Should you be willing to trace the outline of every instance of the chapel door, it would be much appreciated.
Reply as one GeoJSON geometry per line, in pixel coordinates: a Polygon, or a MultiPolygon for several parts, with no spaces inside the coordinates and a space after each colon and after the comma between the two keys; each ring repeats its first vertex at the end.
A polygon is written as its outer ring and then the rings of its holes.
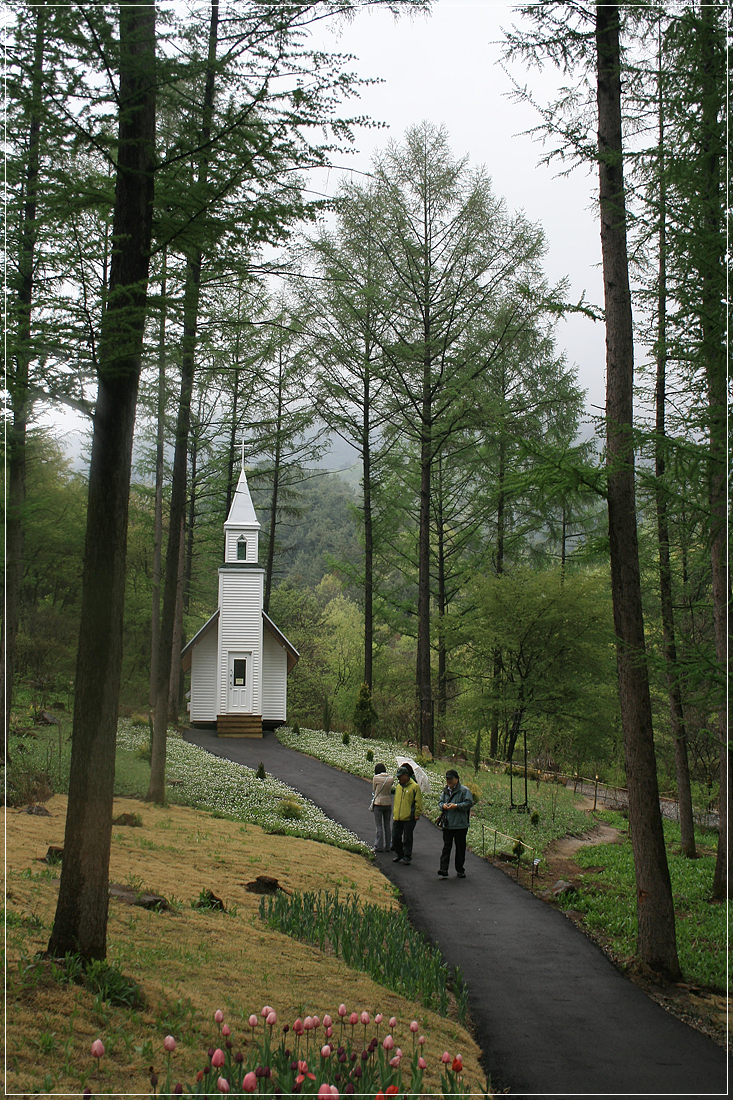
{"type": "Polygon", "coordinates": [[[251,654],[239,652],[230,652],[228,660],[228,712],[251,712],[251,654]]]}

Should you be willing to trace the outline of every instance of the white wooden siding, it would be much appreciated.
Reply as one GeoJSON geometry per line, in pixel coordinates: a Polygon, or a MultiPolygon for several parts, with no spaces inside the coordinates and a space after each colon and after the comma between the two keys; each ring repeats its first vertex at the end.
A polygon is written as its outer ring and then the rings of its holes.
{"type": "Polygon", "coordinates": [[[241,528],[225,530],[225,562],[230,563],[238,562],[237,551],[237,545],[239,538],[243,535],[246,540],[247,548],[246,562],[251,563],[257,563],[258,559],[258,532],[255,530],[246,530],[241,528]]]}
{"type": "Polygon", "coordinates": [[[285,722],[286,718],[287,700],[287,652],[266,628],[263,634],[262,718],[265,720],[285,722]]]}
{"type": "Polygon", "coordinates": [[[192,722],[208,722],[215,721],[217,716],[216,693],[218,654],[218,630],[215,625],[193,649],[191,667],[191,706],[190,717],[192,722]]]}
{"type": "Polygon", "coordinates": [[[253,714],[262,714],[261,704],[263,626],[262,619],[264,569],[221,569],[219,573],[219,647],[218,696],[219,714],[227,713],[228,687],[228,664],[227,655],[231,651],[252,653],[251,676],[252,689],[251,704],[253,714]]]}

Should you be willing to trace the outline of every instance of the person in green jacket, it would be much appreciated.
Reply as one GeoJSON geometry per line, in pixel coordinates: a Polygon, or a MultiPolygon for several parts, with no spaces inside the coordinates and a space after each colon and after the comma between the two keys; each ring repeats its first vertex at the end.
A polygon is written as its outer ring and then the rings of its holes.
{"type": "Polygon", "coordinates": [[[396,776],[398,784],[395,791],[393,810],[392,846],[395,852],[394,863],[401,862],[407,865],[411,864],[413,844],[413,835],[416,823],[421,815],[423,807],[422,793],[409,768],[403,765],[397,769],[396,776]]]}
{"type": "Polygon", "coordinates": [[[451,849],[455,843],[455,866],[457,877],[465,878],[465,859],[470,813],[473,802],[473,798],[469,789],[460,783],[459,774],[452,768],[445,773],[446,785],[439,799],[439,809],[444,812],[445,822],[443,829],[443,848],[441,854],[438,875],[444,878],[448,877],[451,849]]]}

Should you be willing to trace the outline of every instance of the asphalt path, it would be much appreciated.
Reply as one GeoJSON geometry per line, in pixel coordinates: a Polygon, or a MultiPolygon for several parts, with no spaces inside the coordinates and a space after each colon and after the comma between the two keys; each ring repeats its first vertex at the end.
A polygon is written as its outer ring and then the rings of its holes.
{"type": "MultiPolygon", "coordinates": [[[[436,876],[442,835],[426,818],[416,826],[412,864],[392,863],[392,853],[375,855],[377,866],[399,889],[414,925],[439,947],[449,966],[460,967],[467,985],[473,1033],[482,1050],[484,1068],[495,1090],[509,1090],[513,1096],[658,1096],[728,1096],[729,1059],[722,1047],[665,1011],[628,980],[572,922],[489,863],[468,851],[465,880],[436,876]]],[[[261,761],[267,772],[294,788],[366,842],[373,844],[373,820],[368,808],[371,792],[369,783],[281,745],[271,733],[258,740],[218,739],[212,731],[186,730],[186,739],[221,757],[256,769],[261,761]]]]}

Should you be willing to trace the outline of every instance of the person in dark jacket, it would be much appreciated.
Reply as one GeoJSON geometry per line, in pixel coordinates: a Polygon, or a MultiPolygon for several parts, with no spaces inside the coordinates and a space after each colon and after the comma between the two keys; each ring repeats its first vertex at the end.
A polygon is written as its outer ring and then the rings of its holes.
{"type": "Polygon", "coordinates": [[[451,768],[445,773],[446,783],[439,800],[439,810],[443,811],[446,823],[443,829],[443,847],[440,858],[439,876],[444,877],[448,876],[452,845],[455,845],[455,867],[458,878],[465,878],[465,863],[466,843],[470,814],[473,798],[468,788],[460,783],[459,774],[451,768]]]}

